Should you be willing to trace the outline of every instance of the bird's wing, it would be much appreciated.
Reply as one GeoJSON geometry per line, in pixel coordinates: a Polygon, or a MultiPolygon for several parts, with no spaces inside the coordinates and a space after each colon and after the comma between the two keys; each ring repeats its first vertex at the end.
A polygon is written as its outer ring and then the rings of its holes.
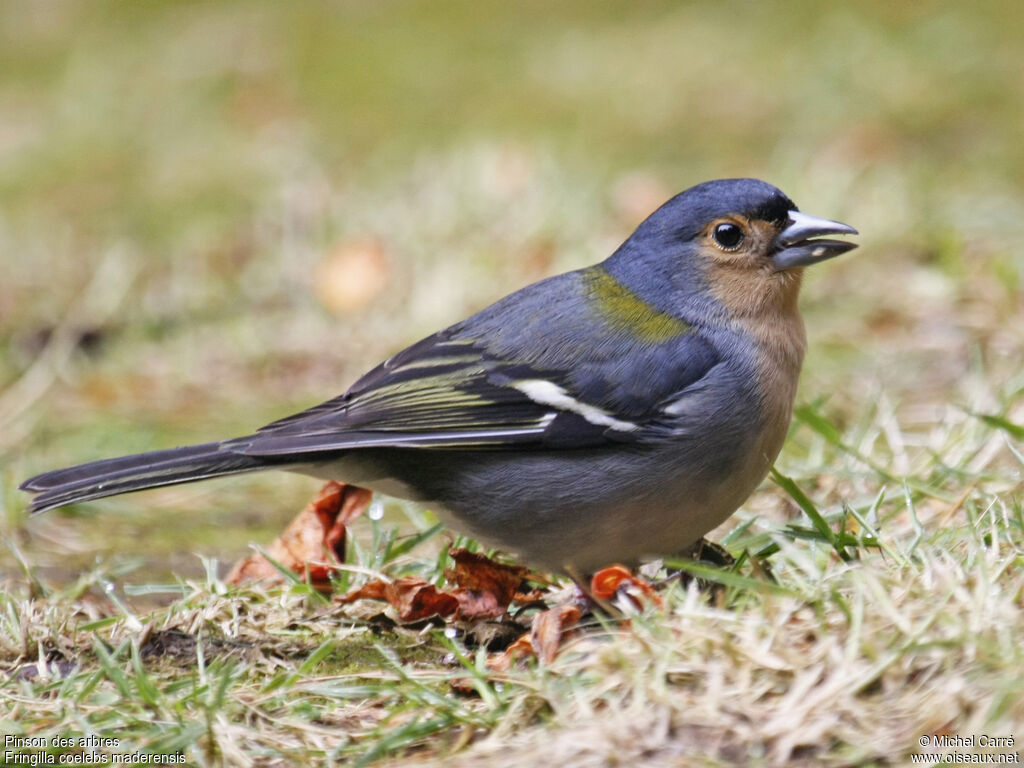
{"type": "Polygon", "coordinates": [[[718,361],[709,344],[691,333],[671,350],[650,350],[637,375],[622,376],[622,357],[636,357],[637,349],[621,350],[617,357],[615,346],[604,345],[597,359],[569,361],[535,354],[529,362],[502,355],[472,339],[458,337],[457,328],[438,333],[406,349],[365,375],[345,394],[306,411],[265,426],[254,435],[225,444],[231,451],[254,456],[309,454],[364,447],[396,447],[448,449],[567,448],[592,447],[615,442],[655,439],[664,434],[662,412],[649,404],[676,402],[680,392],[697,383],[718,361]],[[645,390],[628,397],[638,386],[645,390]],[[638,410],[638,398],[647,406],[638,410]]]}

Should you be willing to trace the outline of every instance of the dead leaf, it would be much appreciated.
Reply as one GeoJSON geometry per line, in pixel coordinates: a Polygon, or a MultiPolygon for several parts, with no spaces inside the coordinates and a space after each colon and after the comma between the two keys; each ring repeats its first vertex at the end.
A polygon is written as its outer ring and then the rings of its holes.
{"type": "MultiPolygon", "coordinates": [[[[516,605],[525,605],[539,602],[546,598],[549,586],[539,588],[534,588],[527,592],[521,592],[517,591],[514,595],[511,602],[516,605]]],[[[531,580],[536,576],[531,574],[531,580]]]]}
{"type": "Polygon", "coordinates": [[[495,654],[488,658],[487,667],[493,671],[498,672],[507,672],[516,658],[529,655],[534,655],[535,653],[531,640],[531,633],[527,632],[522,635],[503,652],[495,654]]]}
{"type": "Polygon", "coordinates": [[[563,640],[569,631],[579,620],[582,614],[580,607],[573,603],[563,603],[535,615],[530,634],[530,642],[539,660],[543,663],[549,663],[555,658],[563,640]]]}
{"type": "Polygon", "coordinates": [[[442,591],[419,576],[401,577],[393,582],[373,581],[343,596],[336,598],[339,603],[350,603],[360,599],[386,600],[395,610],[402,622],[414,622],[434,616],[451,616],[459,607],[459,601],[452,595],[442,591]]]}
{"type": "Polygon", "coordinates": [[[530,632],[525,633],[502,653],[493,655],[488,661],[488,665],[492,670],[501,672],[509,669],[515,658],[525,655],[535,655],[541,663],[547,664],[554,660],[563,642],[582,615],[582,608],[576,601],[559,604],[534,616],[530,632]]]}
{"type": "Polygon", "coordinates": [[[449,553],[455,563],[454,568],[445,571],[445,578],[457,586],[449,590],[441,590],[419,577],[404,577],[393,582],[375,581],[337,599],[344,604],[360,599],[386,600],[397,612],[401,620],[407,622],[418,621],[433,615],[450,616],[462,621],[477,621],[497,618],[505,614],[510,603],[516,599],[525,602],[535,601],[541,594],[537,589],[522,594],[518,591],[530,571],[524,566],[497,563],[483,555],[470,552],[465,549],[453,549],[449,553]]]}
{"type": "MultiPolygon", "coordinates": [[[[309,582],[321,590],[330,590],[330,577],[335,567],[344,561],[346,527],[366,509],[372,497],[371,490],[329,481],[318,494],[266,550],[267,554],[287,569],[304,576],[308,573],[309,582]]],[[[282,574],[261,554],[253,554],[236,563],[225,580],[232,585],[255,580],[278,584],[284,580],[282,574]]]]}
{"type": "Polygon", "coordinates": [[[467,621],[495,619],[500,617],[506,612],[508,604],[500,602],[493,593],[456,588],[449,593],[458,602],[458,619],[467,621]]]}
{"type": "Polygon", "coordinates": [[[367,583],[360,587],[344,595],[338,596],[334,598],[335,601],[343,604],[347,604],[360,599],[387,600],[387,589],[391,582],[376,580],[367,583]]]}
{"type": "Polygon", "coordinates": [[[525,566],[501,564],[483,555],[460,548],[451,550],[449,554],[455,562],[454,568],[446,571],[445,577],[458,586],[451,593],[459,602],[458,618],[468,620],[492,619],[502,616],[515,597],[522,582],[530,572],[525,566]]]}

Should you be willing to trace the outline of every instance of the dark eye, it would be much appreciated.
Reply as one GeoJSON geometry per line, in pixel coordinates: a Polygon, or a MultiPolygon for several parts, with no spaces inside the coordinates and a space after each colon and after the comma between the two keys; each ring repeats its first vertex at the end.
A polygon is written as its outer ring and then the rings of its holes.
{"type": "Polygon", "coordinates": [[[715,227],[713,235],[716,243],[723,249],[728,251],[735,250],[742,242],[744,238],[743,232],[738,225],[731,223],[721,223],[715,227]]]}

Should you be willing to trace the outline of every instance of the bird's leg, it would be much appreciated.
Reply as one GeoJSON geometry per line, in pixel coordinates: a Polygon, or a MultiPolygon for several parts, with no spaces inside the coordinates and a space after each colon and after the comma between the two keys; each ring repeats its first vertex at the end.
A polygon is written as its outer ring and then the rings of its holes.
{"type": "MultiPolygon", "coordinates": [[[[721,545],[702,537],[688,549],[678,555],[679,558],[712,566],[716,568],[726,569],[730,568],[736,564],[736,559],[721,545]]],[[[666,577],[655,583],[658,588],[676,580],[680,581],[683,586],[687,586],[694,581],[701,590],[711,590],[713,594],[717,585],[695,576],[683,569],[671,571],[666,577]]]]}
{"type": "Polygon", "coordinates": [[[736,559],[721,545],[702,537],[699,541],[692,545],[690,552],[685,555],[688,559],[724,568],[732,567],[736,563],[736,559]]]}

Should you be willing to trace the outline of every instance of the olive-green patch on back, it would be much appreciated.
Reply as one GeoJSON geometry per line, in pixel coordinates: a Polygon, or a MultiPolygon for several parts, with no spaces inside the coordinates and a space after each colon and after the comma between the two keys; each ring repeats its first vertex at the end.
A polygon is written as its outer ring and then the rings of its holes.
{"type": "Polygon", "coordinates": [[[599,315],[615,329],[630,333],[640,340],[654,343],[666,341],[687,333],[691,328],[686,322],[654,308],[643,300],[601,267],[594,267],[584,272],[585,288],[599,315]]]}

